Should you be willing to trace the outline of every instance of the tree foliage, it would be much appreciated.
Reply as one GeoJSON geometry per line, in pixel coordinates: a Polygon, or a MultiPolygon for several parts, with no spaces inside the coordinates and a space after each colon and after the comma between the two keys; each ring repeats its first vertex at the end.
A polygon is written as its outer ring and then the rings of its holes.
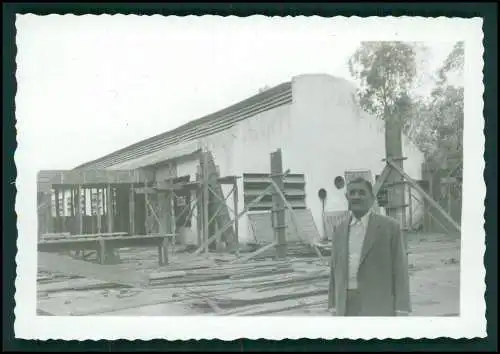
{"type": "Polygon", "coordinates": [[[463,114],[464,90],[462,84],[454,82],[449,78],[455,75],[460,77],[463,73],[464,63],[464,42],[457,42],[437,72],[433,90],[428,97],[420,98],[411,94],[418,77],[424,74],[417,72],[416,50],[418,43],[394,42],[364,42],[348,62],[351,75],[356,78],[359,84],[358,95],[359,103],[364,110],[382,119],[395,119],[400,122],[403,132],[424,152],[428,159],[439,161],[446,158],[448,154],[461,154],[463,131],[463,114]]]}
{"type": "Polygon", "coordinates": [[[442,66],[438,71],[439,82],[437,83],[440,85],[446,84],[448,80],[448,76],[453,73],[458,73],[460,76],[463,72],[464,68],[464,42],[457,42],[445,60],[442,66]]]}
{"type": "Polygon", "coordinates": [[[462,83],[453,82],[450,77],[454,75],[459,77],[463,76],[464,58],[464,49],[463,42],[457,42],[437,72],[437,80],[428,100],[413,101],[412,115],[405,130],[409,136],[424,153],[427,157],[435,162],[442,162],[448,155],[462,155],[464,108],[464,89],[462,83]]]}
{"type": "Polygon", "coordinates": [[[409,93],[417,75],[416,54],[414,48],[411,44],[400,42],[363,42],[360,47],[349,60],[348,64],[351,75],[359,81],[360,86],[358,92],[359,103],[363,109],[384,120],[392,119],[403,124],[407,111],[411,109],[412,103],[409,93]]]}

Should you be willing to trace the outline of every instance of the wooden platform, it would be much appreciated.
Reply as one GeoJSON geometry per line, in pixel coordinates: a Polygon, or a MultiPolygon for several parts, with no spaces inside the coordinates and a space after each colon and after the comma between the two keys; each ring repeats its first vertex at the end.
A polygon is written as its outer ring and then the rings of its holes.
{"type": "Polygon", "coordinates": [[[101,265],[105,263],[105,255],[111,250],[132,247],[158,247],[159,265],[163,265],[168,263],[168,254],[171,241],[175,238],[175,234],[130,235],[118,235],[94,234],[92,235],[72,235],[62,238],[44,240],[38,241],[38,252],[56,252],[75,251],[94,250],[98,253],[101,265]]]}

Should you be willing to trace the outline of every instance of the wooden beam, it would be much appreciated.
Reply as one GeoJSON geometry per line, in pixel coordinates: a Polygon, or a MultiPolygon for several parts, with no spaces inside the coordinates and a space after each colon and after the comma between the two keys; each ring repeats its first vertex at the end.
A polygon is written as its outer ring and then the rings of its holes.
{"type": "Polygon", "coordinates": [[[78,222],[78,232],[79,234],[83,234],[83,224],[82,205],[82,186],[80,185],[78,185],[77,190],[78,195],[77,202],[77,207],[76,207],[78,222]]]}
{"type": "Polygon", "coordinates": [[[461,228],[441,206],[419,186],[417,182],[415,181],[408,175],[396,164],[393,161],[389,160],[386,162],[396,171],[403,177],[407,180],[409,184],[419,192],[435,209],[437,209],[440,214],[460,233],[461,232],[461,228]]]}
{"type": "MultiPolygon", "coordinates": [[[[149,233],[148,232],[148,203],[149,205],[148,199],[148,195],[146,192],[144,195],[144,212],[145,212],[144,216],[144,220],[145,234],[149,233]]],[[[147,183],[145,180],[144,185],[144,189],[148,188],[147,187],[147,183]]]]}
{"type": "Polygon", "coordinates": [[[129,233],[132,235],[136,234],[135,233],[135,196],[134,185],[131,185],[129,193],[129,233]]]}
{"type": "MultiPolygon", "coordinates": [[[[200,248],[203,244],[202,231],[202,202],[202,192],[199,188],[196,192],[197,200],[196,204],[197,212],[196,218],[197,230],[197,244],[200,248]]],[[[201,167],[199,164],[197,167],[197,171],[196,178],[197,182],[201,184],[202,177],[201,176],[201,167]]]]}
{"type": "Polygon", "coordinates": [[[259,255],[272,248],[277,246],[277,242],[273,242],[269,244],[260,248],[256,251],[249,254],[245,256],[229,262],[229,264],[239,263],[241,262],[245,262],[259,255]]]}
{"type": "Polygon", "coordinates": [[[100,264],[105,264],[106,260],[106,257],[107,253],[105,241],[102,239],[100,240],[99,241],[99,260],[100,264]]]}
{"type": "Polygon", "coordinates": [[[233,199],[234,225],[235,237],[234,244],[235,250],[238,254],[239,252],[239,219],[236,218],[236,215],[238,215],[238,188],[237,181],[235,178],[234,182],[233,191],[233,199]]]}
{"type": "Polygon", "coordinates": [[[274,221],[273,226],[275,234],[276,248],[277,253],[276,254],[278,258],[282,258],[286,257],[287,251],[286,228],[285,209],[284,204],[286,199],[281,198],[279,194],[284,188],[283,176],[282,159],[281,149],[271,153],[271,161],[270,162],[271,178],[275,191],[272,196],[273,203],[272,214],[271,216],[274,221]]]}
{"type": "MultiPolygon", "coordinates": [[[[402,171],[403,167],[402,131],[402,125],[400,121],[400,117],[387,114],[384,116],[385,130],[385,141],[386,159],[390,160],[394,159],[398,161],[396,163],[402,171]]],[[[403,185],[391,187],[389,190],[389,205],[405,205],[403,185]]],[[[402,226],[403,226],[405,222],[404,209],[394,209],[390,210],[387,210],[388,215],[400,221],[402,226]]],[[[402,179],[400,175],[396,173],[391,173],[388,177],[388,182],[395,182],[402,179]]]]}
{"type": "Polygon", "coordinates": [[[208,254],[209,250],[209,241],[208,243],[209,235],[209,223],[208,225],[209,217],[209,191],[208,187],[209,181],[208,169],[207,152],[204,152],[202,155],[203,160],[202,171],[203,185],[202,189],[203,193],[203,209],[202,207],[203,213],[203,238],[205,246],[205,253],[208,254]]]}

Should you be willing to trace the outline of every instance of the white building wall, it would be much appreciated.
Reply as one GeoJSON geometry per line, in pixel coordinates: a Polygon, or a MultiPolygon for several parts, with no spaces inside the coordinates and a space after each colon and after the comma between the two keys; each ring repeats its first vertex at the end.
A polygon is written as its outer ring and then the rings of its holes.
{"type": "MultiPolygon", "coordinates": [[[[260,113],[252,117],[239,122],[232,128],[207,137],[202,140],[202,146],[212,152],[215,162],[219,166],[220,176],[237,176],[241,177],[243,173],[264,173],[270,171],[270,153],[281,147],[281,143],[289,131],[291,105],[286,105],[260,113]]],[[[239,239],[243,242],[252,240],[252,234],[249,228],[248,219],[245,214],[239,220],[239,239]]],[[[238,200],[238,213],[244,209],[243,186],[242,179],[238,179],[238,186],[239,193],[238,200]]],[[[230,215],[234,218],[233,207],[233,194],[227,200],[227,204],[231,208],[230,215]]],[[[233,187],[228,185],[223,187],[224,194],[228,195],[233,187]]]]}
{"type": "MultiPolygon", "coordinates": [[[[264,173],[270,171],[270,153],[279,148],[283,149],[283,170],[291,169],[292,173],[304,173],[306,180],[306,201],[313,214],[318,230],[322,233],[321,203],[317,195],[319,188],[327,189],[326,211],[347,210],[344,190],[337,190],[333,183],[335,176],[344,176],[345,170],[356,169],[370,169],[374,179],[376,174],[380,174],[385,164],[382,160],[385,156],[384,126],[382,121],[363,112],[355,105],[353,98],[354,86],[347,81],[326,75],[304,75],[293,78],[293,103],[270,110],[239,122],[232,128],[202,139],[201,145],[212,152],[216,164],[220,167],[220,176],[241,175],[245,173],[264,173]]],[[[404,162],[405,171],[413,178],[420,179],[423,156],[415,147],[404,139],[404,155],[409,158],[404,162]]],[[[194,160],[177,163],[177,171],[179,176],[189,173],[194,179],[198,162],[194,160]]],[[[240,218],[239,229],[239,240],[243,242],[252,240],[247,217],[240,218]]],[[[244,209],[243,186],[241,178],[238,183],[239,193],[239,212],[244,209]]],[[[196,220],[193,218],[192,238],[196,239],[196,220]]],[[[224,186],[223,189],[226,195],[232,186],[224,186]]],[[[231,196],[228,200],[228,206],[232,208],[233,201],[231,196]]]]}
{"type": "MultiPolygon", "coordinates": [[[[327,190],[326,210],[331,211],[348,209],[343,190],[337,190],[332,182],[336,176],[344,176],[345,170],[358,169],[370,169],[373,177],[381,172],[385,164],[382,160],[385,156],[384,123],[360,110],[354,102],[355,87],[347,81],[325,75],[304,75],[295,78],[293,82],[294,103],[292,113],[293,128],[294,136],[288,149],[284,151],[286,165],[291,165],[295,173],[306,172],[306,183],[307,205],[311,209],[317,225],[321,225],[321,203],[316,193],[321,187],[327,190]]],[[[415,147],[405,141],[403,150],[407,159],[404,164],[408,174],[415,179],[420,179],[423,156],[415,147]]]]}

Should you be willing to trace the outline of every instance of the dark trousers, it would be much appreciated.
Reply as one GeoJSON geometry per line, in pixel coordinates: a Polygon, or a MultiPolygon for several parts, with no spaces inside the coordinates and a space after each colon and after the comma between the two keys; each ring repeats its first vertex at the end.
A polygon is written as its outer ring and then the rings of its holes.
{"type": "Polygon", "coordinates": [[[361,298],[359,290],[354,290],[348,289],[347,292],[346,314],[346,316],[360,316],[361,314],[361,298]]]}

